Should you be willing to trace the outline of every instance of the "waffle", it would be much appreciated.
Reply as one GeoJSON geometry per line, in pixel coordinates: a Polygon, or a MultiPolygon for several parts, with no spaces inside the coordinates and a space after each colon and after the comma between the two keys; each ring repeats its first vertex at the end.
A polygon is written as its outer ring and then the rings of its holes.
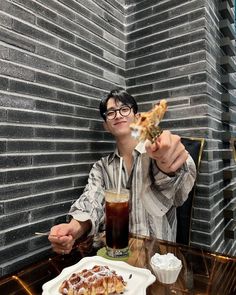
{"type": "Polygon", "coordinates": [[[151,110],[147,112],[142,112],[135,123],[130,124],[131,131],[131,135],[139,141],[144,141],[147,139],[153,142],[155,141],[156,137],[158,137],[161,133],[162,132],[158,125],[162,119],[167,109],[167,105],[166,100],[162,99],[160,103],[155,105],[152,110],[151,110]]]}
{"type": "Polygon", "coordinates": [[[85,269],[80,272],[72,274],[69,279],[65,280],[61,285],[59,289],[60,294],[67,295],[101,295],[106,294],[104,295],[115,294],[120,294],[124,292],[126,284],[124,281],[122,276],[117,275],[114,270],[110,270],[108,266],[102,266],[96,265],[91,269],[85,269]]]}

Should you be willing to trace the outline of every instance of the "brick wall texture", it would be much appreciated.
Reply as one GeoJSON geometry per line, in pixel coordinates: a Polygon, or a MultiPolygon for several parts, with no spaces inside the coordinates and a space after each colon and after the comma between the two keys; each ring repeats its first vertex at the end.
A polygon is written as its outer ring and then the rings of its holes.
{"type": "MultiPolygon", "coordinates": [[[[103,155],[113,149],[112,138],[104,130],[98,112],[99,101],[115,86],[122,86],[135,96],[140,105],[140,110],[146,110],[161,97],[168,100],[169,109],[162,126],[182,136],[205,137],[205,145],[196,188],[191,237],[191,244],[206,249],[235,255],[235,239],[225,237],[225,230],[232,220],[224,217],[224,208],[235,201],[234,178],[224,180],[223,175],[225,170],[234,172],[234,160],[230,143],[235,131],[234,73],[229,74],[229,64],[223,67],[220,61],[225,54],[221,46],[223,35],[219,24],[223,17],[219,10],[219,1],[194,0],[162,1],[119,0],[0,0],[0,9],[0,276],[11,273],[49,253],[51,249],[46,237],[34,236],[35,231],[48,231],[52,225],[63,221],[72,203],[82,191],[92,164],[103,155]],[[223,95],[232,98],[229,103],[222,102],[223,95]],[[232,196],[225,198],[227,192],[232,196]]],[[[233,13],[232,1],[223,1],[230,5],[229,11],[233,13]]]]}

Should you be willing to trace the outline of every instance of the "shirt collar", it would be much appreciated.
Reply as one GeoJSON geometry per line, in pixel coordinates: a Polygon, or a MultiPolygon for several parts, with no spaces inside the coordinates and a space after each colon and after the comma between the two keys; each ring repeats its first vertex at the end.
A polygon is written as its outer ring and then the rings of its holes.
{"type": "MultiPolygon", "coordinates": [[[[145,146],[145,142],[139,142],[136,146],[134,150],[135,153],[138,154],[142,154],[146,152],[145,146]]],[[[120,156],[117,148],[116,148],[113,153],[110,154],[108,160],[108,164],[110,164],[114,159],[116,157],[120,158],[120,156]]]]}

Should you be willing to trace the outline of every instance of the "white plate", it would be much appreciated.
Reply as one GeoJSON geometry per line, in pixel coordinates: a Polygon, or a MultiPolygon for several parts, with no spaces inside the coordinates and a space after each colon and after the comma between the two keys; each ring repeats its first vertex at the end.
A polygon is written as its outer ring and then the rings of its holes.
{"type": "Polygon", "coordinates": [[[146,295],[146,288],[154,282],[157,278],[147,269],[139,268],[131,266],[125,262],[119,261],[115,261],[109,260],[99,256],[94,256],[92,257],[87,257],[82,259],[76,264],[66,268],[55,278],[48,282],[43,285],[43,291],[42,295],[60,295],[59,291],[59,287],[64,280],[69,278],[72,273],[81,271],[83,269],[87,269],[91,268],[95,265],[106,265],[111,269],[116,271],[119,276],[120,274],[127,283],[124,294],[127,295],[146,295]],[[130,278],[131,273],[132,277],[130,278]]]}

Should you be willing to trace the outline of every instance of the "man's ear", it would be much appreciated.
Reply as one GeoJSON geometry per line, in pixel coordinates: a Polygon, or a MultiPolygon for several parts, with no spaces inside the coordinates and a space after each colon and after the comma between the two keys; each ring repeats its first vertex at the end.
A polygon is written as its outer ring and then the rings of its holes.
{"type": "Polygon", "coordinates": [[[105,130],[105,131],[109,131],[106,121],[103,122],[103,126],[105,130]]]}

